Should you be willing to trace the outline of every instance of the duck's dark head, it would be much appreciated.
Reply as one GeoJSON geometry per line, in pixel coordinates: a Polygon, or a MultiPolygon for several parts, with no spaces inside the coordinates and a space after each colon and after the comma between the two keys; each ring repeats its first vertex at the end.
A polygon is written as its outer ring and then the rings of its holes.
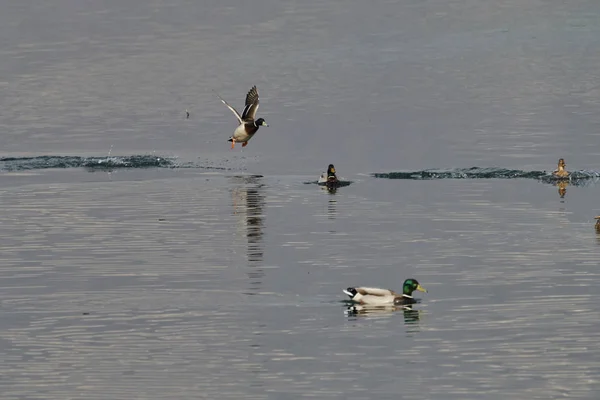
{"type": "Polygon", "coordinates": [[[403,288],[403,294],[409,296],[413,295],[412,294],[415,290],[423,292],[427,292],[427,290],[421,286],[417,280],[415,279],[408,279],[404,281],[403,288]]]}
{"type": "Polygon", "coordinates": [[[255,126],[260,127],[260,126],[264,126],[268,127],[269,126],[263,118],[260,118],[255,121],[255,126]]]}
{"type": "Polygon", "coordinates": [[[327,171],[327,174],[328,178],[331,177],[336,177],[336,173],[335,168],[333,164],[329,164],[327,171]]]}

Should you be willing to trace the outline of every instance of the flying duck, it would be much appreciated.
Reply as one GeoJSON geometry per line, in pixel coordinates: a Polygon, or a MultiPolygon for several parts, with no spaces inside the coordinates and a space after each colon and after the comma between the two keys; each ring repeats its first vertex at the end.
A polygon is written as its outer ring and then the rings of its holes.
{"type": "Polygon", "coordinates": [[[241,116],[238,112],[221,97],[217,94],[220,99],[235,115],[239,121],[239,125],[235,130],[232,136],[227,141],[232,142],[231,147],[233,149],[236,142],[242,143],[242,147],[246,146],[248,142],[258,130],[260,126],[268,126],[265,120],[261,118],[254,120],[256,112],[259,106],[259,95],[256,86],[253,86],[247,94],[244,109],[241,116]]]}
{"type": "Polygon", "coordinates": [[[415,290],[423,292],[427,292],[427,290],[421,286],[416,279],[408,279],[404,281],[402,294],[386,289],[367,287],[350,287],[342,291],[349,296],[351,300],[362,305],[372,305],[376,306],[391,305],[395,305],[400,306],[413,304],[416,302],[412,295],[415,290]]]}

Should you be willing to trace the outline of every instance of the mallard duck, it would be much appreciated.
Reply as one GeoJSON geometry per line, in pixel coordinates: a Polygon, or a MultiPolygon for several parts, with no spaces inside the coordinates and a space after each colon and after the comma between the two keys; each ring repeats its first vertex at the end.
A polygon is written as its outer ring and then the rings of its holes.
{"type": "Polygon", "coordinates": [[[323,185],[337,184],[339,181],[336,175],[336,173],[335,168],[333,164],[329,164],[328,168],[326,173],[324,173],[319,177],[318,184],[323,185]]]}
{"type": "Polygon", "coordinates": [[[342,291],[349,296],[351,300],[363,305],[373,305],[377,306],[388,305],[406,305],[413,304],[416,302],[412,296],[412,294],[415,290],[423,292],[427,292],[427,290],[421,286],[416,279],[408,279],[404,281],[403,288],[403,293],[399,294],[391,290],[378,288],[366,287],[350,287],[342,291]]]}
{"type": "Polygon", "coordinates": [[[244,109],[242,115],[241,115],[219,95],[215,92],[220,99],[235,115],[239,121],[239,125],[235,130],[232,136],[227,141],[232,142],[231,147],[233,149],[236,142],[241,142],[243,147],[247,146],[248,142],[258,130],[260,126],[269,126],[263,118],[259,118],[258,120],[254,120],[256,112],[259,106],[259,95],[256,86],[253,86],[247,94],[244,109]]]}
{"type": "Polygon", "coordinates": [[[560,158],[558,162],[558,169],[554,171],[552,173],[555,177],[564,178],[568,177],[570,174],[569,172],[565,170],[566,164],[563,158],[560,158]]]}
{"type": "Polygon", "coordinates": [[[595,217],[596,221],[595,228],[598,233],[600,233],[600,216],[597,216],[595,217]]]}

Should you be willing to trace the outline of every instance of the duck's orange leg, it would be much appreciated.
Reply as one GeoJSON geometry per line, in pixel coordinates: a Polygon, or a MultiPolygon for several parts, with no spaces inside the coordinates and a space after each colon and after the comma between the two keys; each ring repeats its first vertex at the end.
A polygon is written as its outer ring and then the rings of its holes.
{"type": "Polygon", "coordinates": [[[243,143],[242,146],[242,147],[246,147],[248,143],[247,141],[243,143]]]}
{"type": "Polygon", "coordinates": [[[235,139],[232,138],[231,150],[232,149],[234,149],[235,143],[235,139]]]}

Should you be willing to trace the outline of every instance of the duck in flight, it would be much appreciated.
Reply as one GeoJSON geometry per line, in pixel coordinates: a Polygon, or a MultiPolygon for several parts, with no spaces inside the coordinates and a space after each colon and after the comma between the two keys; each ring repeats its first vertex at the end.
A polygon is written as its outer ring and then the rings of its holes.
{"type": "Polygon", "coordinates": [[[241,115],[219,95],[217,95],[222,102],[234,113],[238,120],[239,125],[235,130],[232,136],[227,140],[232,143],[231,145],[232,150],[237,142],[242,143],[242,147],[247,146],[248,142],[257,132],[260,126],[269,126],[263,118],[254,119],[259,106],[259,95],[256,86],[253,86],[246,95],[245,107],[241,115]]]}

